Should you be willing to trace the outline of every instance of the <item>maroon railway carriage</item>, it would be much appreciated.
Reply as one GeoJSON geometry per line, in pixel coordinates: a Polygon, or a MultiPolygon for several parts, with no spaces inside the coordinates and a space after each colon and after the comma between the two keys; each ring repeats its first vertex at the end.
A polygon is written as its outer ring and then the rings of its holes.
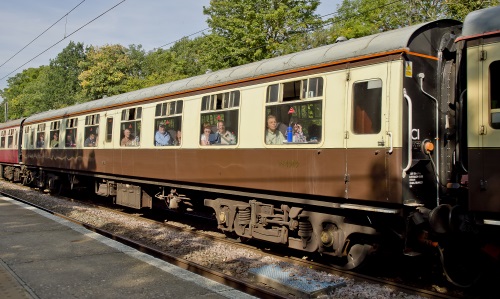
{"type": "Polygon", "coordinates": [[[20,143],[21,137],[20,132],[22,120],[13,120],[0,124],[0,174],[4,174],[2,175],[9,180],[20,181],[21,179],[19,164],[21,157],[20,143]]]}

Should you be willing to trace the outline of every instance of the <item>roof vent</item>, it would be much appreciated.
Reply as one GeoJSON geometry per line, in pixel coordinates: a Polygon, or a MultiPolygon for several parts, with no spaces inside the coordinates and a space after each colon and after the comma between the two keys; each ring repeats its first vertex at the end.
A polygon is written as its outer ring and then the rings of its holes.
{"type": "Polygon", "coordinates": [[[335,43],[344,42],[342,41],[347,41],[347,38],[343,36],[339,36],[335,41],[335,43]]]}

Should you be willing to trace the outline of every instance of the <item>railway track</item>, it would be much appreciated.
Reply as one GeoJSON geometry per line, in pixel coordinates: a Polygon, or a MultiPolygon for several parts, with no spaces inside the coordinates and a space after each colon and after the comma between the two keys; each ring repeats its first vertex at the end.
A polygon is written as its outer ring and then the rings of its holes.
{"type": "MultiPolygon", "coordinates": [[[[144,218],[142,214],[129,214],[120,207],[98,206],[93,203],[88,203],[94,209],[98,209],[119,215],[125,218],[134,218],[157,225],[191,235],[193,239],[205,239],[222,244],[228,244],[218,246],[225,247],[229,246],[240,248],[254,255],[267,255],[278,261],[321,272],[351,280],[356,284],[364,283],[382,285],[390,289],[393,294],[408,294],[415,296],[438,298],[455,298],[459,296],[452,296],[433,290],[411,286],[406,284],[372,276],[365,275],[351,271],[343,271],[336,268],[295,255],[274,250],[270,252],[251,245],[239,243],[232,239],[226,238],[223,234],[214,232],[206,229],[207,227],[180,226],[172,221],[165,222],[160,219],[153,219],[144,218]]],[[[20,198],[11,192],[1,192],[5,195],[16,199],[83,226],[90,230],[121,242],[136,249],[167,261],[180,267],[260,298],[287,298],[291,295],[258,284],[233,273],[218,269],[212,265],[205,265],[179,257],[178,253],[172,253],[156,245],[150,246],[151,242],[143,237],[129,236],[123,233],[123,230],[109,229],[110,226],[94,225],[74,217],[73,213],[55,211],[53,204],[41,204],[26,198],[20,198]]],[[[56,200],[72,203],[70,199],[59,197],[56,200]]],[[[398,298],[405,298],[403,295],[398,298]]],[[[47,197],[49,195],[41,195],[47,197]]]]}

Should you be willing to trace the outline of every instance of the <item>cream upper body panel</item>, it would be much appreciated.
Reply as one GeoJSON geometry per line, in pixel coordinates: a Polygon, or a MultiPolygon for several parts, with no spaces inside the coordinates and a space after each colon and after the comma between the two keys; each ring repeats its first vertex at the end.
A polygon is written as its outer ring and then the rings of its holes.
{"type": "Polygon", "coordinates": [[[467,74],[468,78],[467,95],[468,146],[473,148],[482,147],[500,147],[500,119],[500,114],[498,94],[492,94],[493,87],[499,83],[493,81],[500,76],[500,43],[496,42],[467,48],[467,74]]]}

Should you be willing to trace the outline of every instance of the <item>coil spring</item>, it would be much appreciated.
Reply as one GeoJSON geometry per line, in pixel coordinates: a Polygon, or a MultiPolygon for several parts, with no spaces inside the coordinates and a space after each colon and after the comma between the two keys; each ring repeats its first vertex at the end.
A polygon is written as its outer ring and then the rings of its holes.
{"type": "Polygon", "coordinates": [[[308,238],[312,236],[313,230],[312,224],[308,221],[301,221],[299,222],[299,226],[298,235],[302,238],[308,238]]]}
{"type": "Polygon", "coordinates": [[[239,224],[249,224],[250,222],[251,217],[251,213],[249,209],[244,209],[246,210],[239,210],[238,213],[238,218],[239,224]]]}

